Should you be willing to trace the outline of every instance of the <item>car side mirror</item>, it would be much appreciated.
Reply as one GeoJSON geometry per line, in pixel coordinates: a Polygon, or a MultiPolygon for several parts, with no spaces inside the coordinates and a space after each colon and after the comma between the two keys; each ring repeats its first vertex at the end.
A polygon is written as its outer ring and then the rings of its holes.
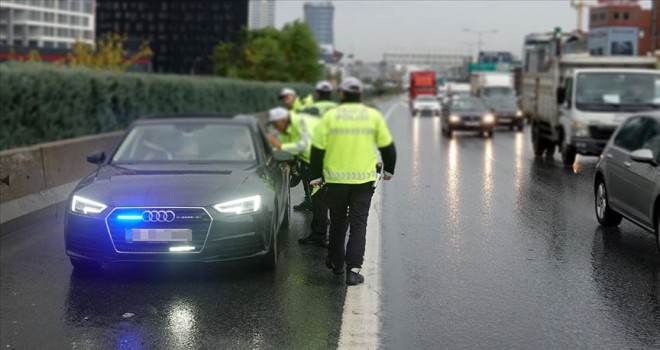
{"type": "Polygon", "coordinates": [[[283,163],[291,163],[295,160],[292,154],[288,152],[279,150],[274,150],[273,153],[273,159],[278,162],[283,163]]]}
{"type": "Polygon", "coordinates": [[[564,87],[561,87],[557,88],[556,96],[557,98],[557,104],[560,105],[564,103],[566,99],[566,88],[564,87]]]}
{"type": "Polygon", "coordinates": [[[96,151],[86,157],[87,162],[98,165],[102,164],[106,159],[106,155],[104,151],[96,151]]]}
{"type": "Polygon", "coordinates": [[[641,163],[646,163],[654,165],[656,164],[655,161],[654,156],[652,151],[648,149],[639,149],[637,150],[632,152],[630,156],[633,161],[641,163]]]}

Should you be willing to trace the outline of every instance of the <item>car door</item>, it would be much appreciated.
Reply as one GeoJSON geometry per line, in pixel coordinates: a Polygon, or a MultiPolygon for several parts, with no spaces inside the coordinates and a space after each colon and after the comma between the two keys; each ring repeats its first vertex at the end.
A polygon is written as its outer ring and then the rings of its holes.
{"type": "MultiPolygon", "coordinates": [[[[652,207],[654,203],[655,187],[658,180],[658,174],[660,171],[657,164],[652,164],[633,161],[630,157],[624,164],[624,191],[622,200],[626,202],[630,209],[630,214],[633,219],[649,227],[653,227],[652,207]]],[[[642,131],[639,138],[640,145],[637,149],[648,149],[652,151],[657,148],[660,141],[660,122],[650,118],[644,118],[643,121],[642,131]]]]}
{"type": "Polygon", "coordinates": [[[640,117],[634,117],[627,120],[616,135],[611,145],[608,149],[605,155],[607,164],[605,176],[609,202],[614,209],[624,215],[629,216],[632,211],[630,204],[625,200],[627,188],[629,186],[627,178],[629,174],[630,153],[639,148],[639,137],[643,128],[644,119],[640,117]]]}
{"type": "Polygon", "coordinates": [[[265,136],[265,132],[260,125],[258,128],[258,135],[263,151],[266,177],[268,177],[267,181],[273,185],[273,189],[280,212],[278,217],[282,217],[288,200],[288,173],[285,169],[286,165],[275,161],[273,157],[272,147],[265,136]]]}

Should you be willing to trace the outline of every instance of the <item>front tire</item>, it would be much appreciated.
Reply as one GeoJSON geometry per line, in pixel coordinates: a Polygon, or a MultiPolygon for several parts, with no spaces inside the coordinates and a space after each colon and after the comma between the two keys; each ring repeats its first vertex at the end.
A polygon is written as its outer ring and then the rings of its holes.
{"type": "Polygon", "coordinates": [[[655,215],[656,221],[655,230],[657,246],[659,253],[660,251],[660,207],[656,209],[655,215]]]}
{"type": "Polygon", "coordinates": [[[288,196],[286,205],[285,209],[285,213],[282,221],[281,228],[282,229],[288,229],[290,225],[291,202],[291,200],[290,187],[288,190],[288,196]]]}
{"type": "Polygon", "coordinates": [[[621,223],[622,219],[622,215],[616,212],[610,207],[608,197],[607,189],[604,181],[601,177],[598,181],[595,192],[595,206],[597,219],[600,225],[607,227],[616,227],[621,223]]]}
{"type": "Polygon", "coordinates": [[[277,226],[277,216],[275,215],[271,224],[272,228],[270,233],[271,237],[270,245],[266,255],[262,259],[260,263],[261,269],[265,271],[272,271],[276,270],[278,261],[277,226]]]}

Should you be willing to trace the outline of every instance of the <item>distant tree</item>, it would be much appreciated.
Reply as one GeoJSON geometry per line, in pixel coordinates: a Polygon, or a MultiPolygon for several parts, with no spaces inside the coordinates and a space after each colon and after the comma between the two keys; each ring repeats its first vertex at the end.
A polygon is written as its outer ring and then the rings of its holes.
{"type": "Polygon", "coordinates": [[[27,61],[32,62],[41,62],[42,60],[42,58],[38,50],[34,49],[31,49],[28,54],[27,61]]]}
{"type": "Polygon", "coordinates": [[[266,81],[279,81],[314,82],[322,76],[322,66],[318,63],[319,49],[308,27],[300,22],[294,22],[285,26],[281,31],[271,28],[255,30],[242,30],[237,43],[219,42],[211,56],[214,74],[224,77],[237,78],[266,81]]]}
{"type": "Polygon", "coordinates": [[[146,41],[141,44],[137,52],[133,53],[129,53],[124,47],[127,40],[126,36],[115,33],[107,33],[101,36],[94,45],[90,45],[78,40],[73,45],[72,52],[67,57],[66,61],[71,67],[84,66],[96,69],[100,69],[124,72],[127,70],[140,59],[153,55],[153,53],[146,41]]]}

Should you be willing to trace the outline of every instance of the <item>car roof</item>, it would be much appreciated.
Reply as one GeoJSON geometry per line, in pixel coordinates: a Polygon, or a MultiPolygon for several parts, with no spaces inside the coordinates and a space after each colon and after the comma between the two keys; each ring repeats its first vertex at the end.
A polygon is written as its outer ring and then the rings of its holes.
{"type": "Polygon", "coordinates": [[[165,123],[169,122],[180,123],[198,123],[203,122],[207,123],[235,125],[244,125],[254,127],[258,126],[258,120],[256,116],[243,114],[199,114],[174,114],[152,115],[142,117],[135,121],[133,125],[165,123]]]}

